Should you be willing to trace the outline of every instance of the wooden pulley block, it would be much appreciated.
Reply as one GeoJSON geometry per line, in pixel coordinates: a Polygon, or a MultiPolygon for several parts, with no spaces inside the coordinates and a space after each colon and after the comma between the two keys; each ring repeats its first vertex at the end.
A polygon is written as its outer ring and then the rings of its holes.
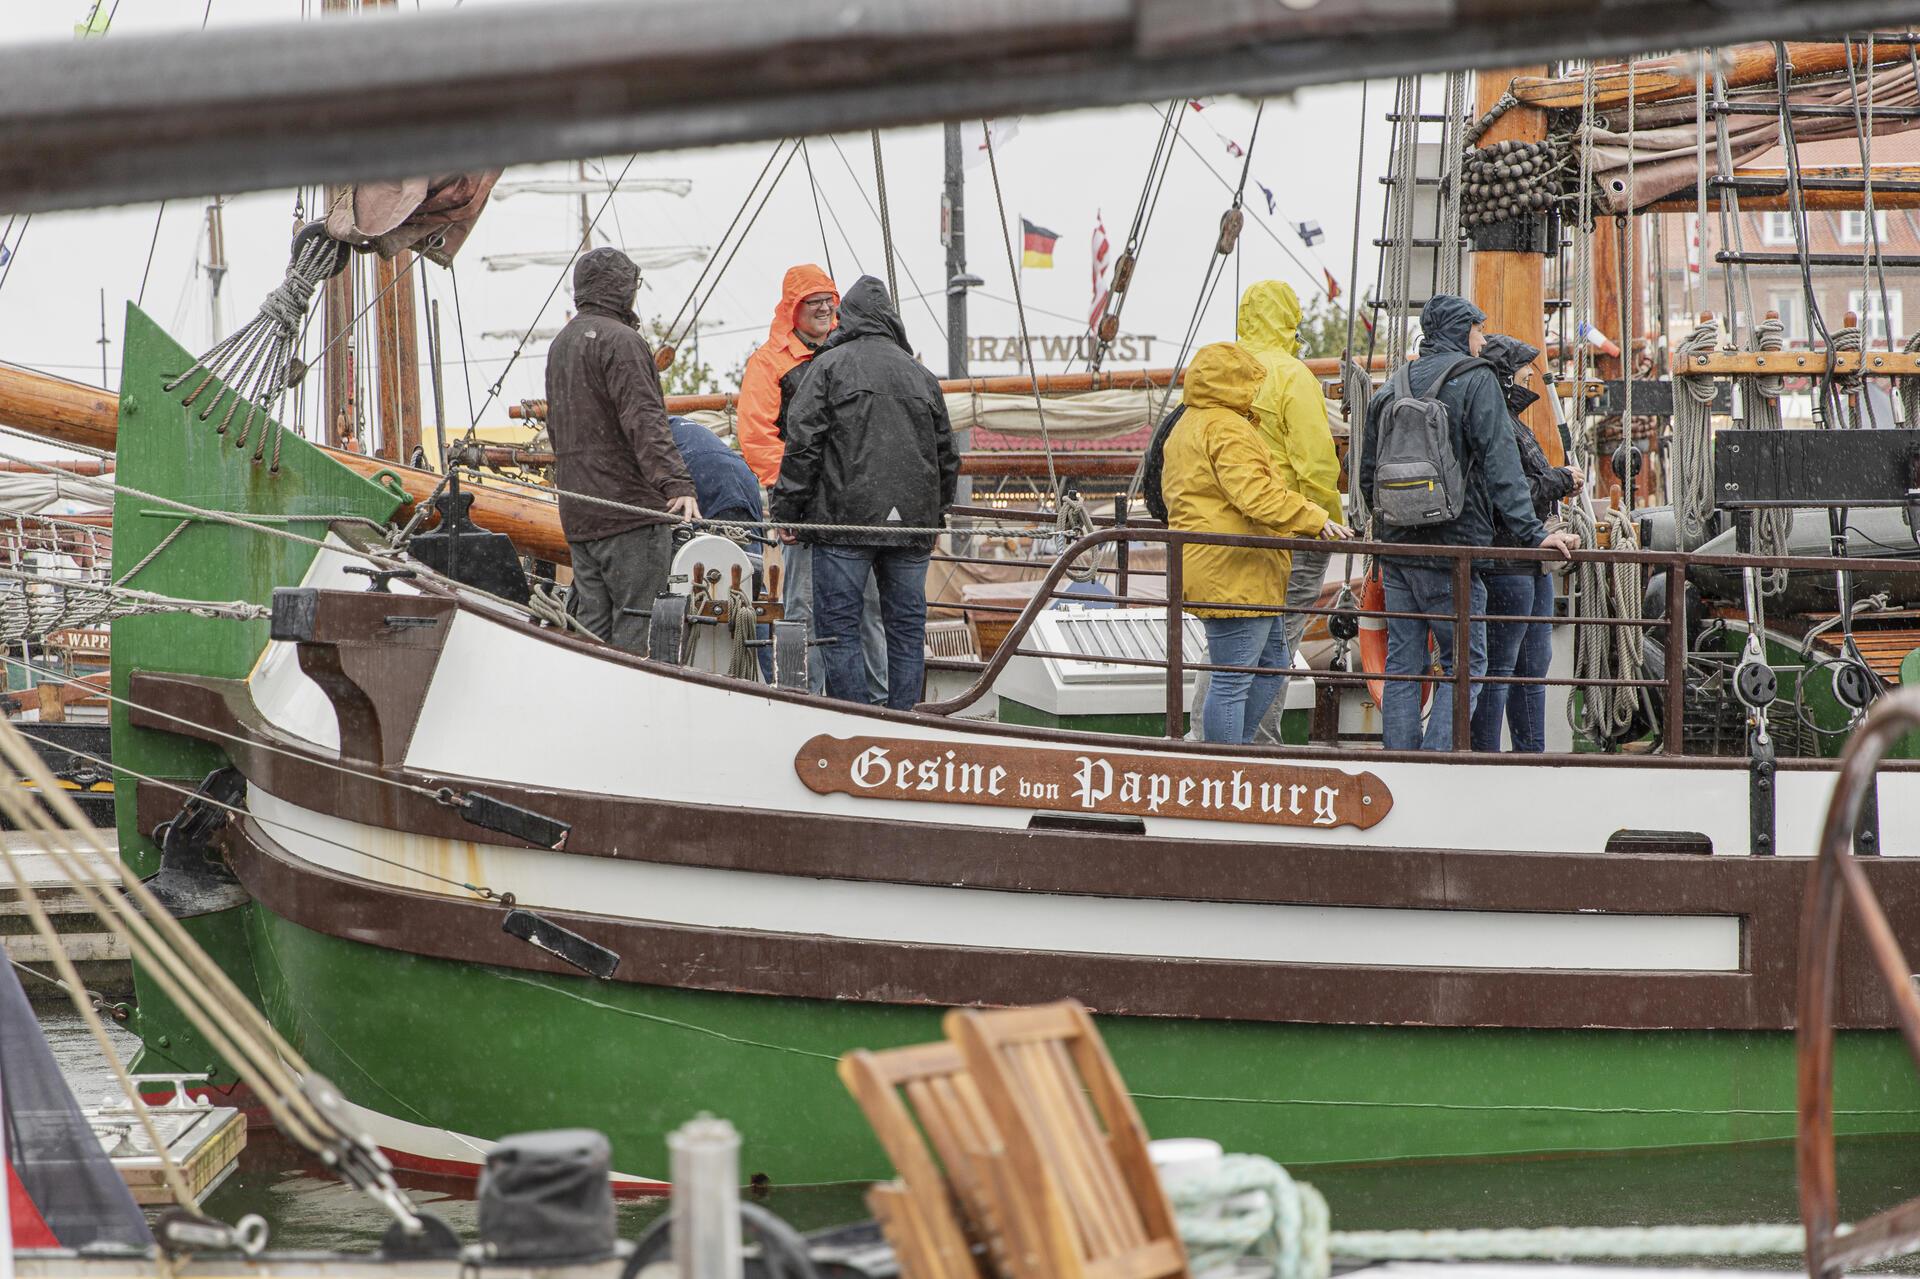
{"type": "Polygon", "coordinates": [[[1123,252],[1115,264],[1111,289],[1116,294],[1125,292],[1129,286],[1135,266],[1135,258],[1131,252],[1123,252]]]}
{"type": "Polygon", "coordinates": [[[676,348],[671,343],[663,343],[654,353],[654,362],[658,371],[663,372],[672,366],[677,354],[676,348]]]}
{"type": "Polygon", "coordinates": [[[1116,338],[1118,331],[1118,316],[1114,314],[1103,315],[1098,327],[1097,336],[1102,343],[1111,344],[1116,338]]]}
{"type": "Polygon", "coordinates": [[[1243,210],[1234,206],[1224,213],[1221,220],[1219,236],[1216,245],[1216,253],[1223,256],[1231,254],[1235,247],[1245,221],[1243,210]]]}

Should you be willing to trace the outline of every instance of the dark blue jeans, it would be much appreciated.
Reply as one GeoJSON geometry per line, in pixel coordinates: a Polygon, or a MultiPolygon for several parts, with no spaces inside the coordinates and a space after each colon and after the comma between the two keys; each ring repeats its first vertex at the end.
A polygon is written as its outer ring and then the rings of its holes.
{"type": "MultiPolygon", "coordinates": [[[[1385,684],[1382,709],[1384,746],[1391,750],[1452,750],[1453,692],[1451,685],[1389,680],[1385,684]],[[1421,701],[1425,687],[1434,690],[1423,729],[1421,701]]],[[[1388,618],[1387,674],[1424,675],[1430,672],[1429,638],[1437,652],[1442,673],[1452,674],[1455,626],[1451,622],[1388,618]]],[[[1382,570],[1386,609],[1391,612],[1454,615],[1451,570],[1384,562],[1382,570]]],[[[1486,671],[1485,623],[1473,622],[1468,639],[1469,673],[1477,677],[1486,671]]],[[[1487,612],[1486,577],[1476,573],[1471,577],[1469,612],[1479,616],[1487,612]]],[[[1479,694],[1482,684],[1472,683],[1471,694],[1479,694]]]]}
{"type": "Polygon", "coordinates": [[[885,706],[910,711],[920,698],[924,681],[926,604],[924,591],[930,551],[917,547],[821,544],[812,547],[814,625],[817,638],[833,641],[821,648],[828,697],[864,703],[869,701],[860,628],[863,597],[869,574],[877,583],[887,651],[887,689],[885,706]]]}
{"type": "MultiPolygon", "coordinates": [[[[1538,685],[1519,686],[1489,682],[1478,692],[1472,722],[1472,749],[1492,753],[1501,750],[1503,726],[1511,731],[1513,752],[1544,752],[1545,689],[1538,685]]],[[[1549,622],[1525,623],[1487,623],[1487,676],[1517,676],[1537,678],[1545,675],[1551,654],[1551,626],[1549,622]]],[[[1543,573],[1506,574],[1488,573],[1488,614],[1552,618],[1554,599],[1553,577],[1543,573]]]]}

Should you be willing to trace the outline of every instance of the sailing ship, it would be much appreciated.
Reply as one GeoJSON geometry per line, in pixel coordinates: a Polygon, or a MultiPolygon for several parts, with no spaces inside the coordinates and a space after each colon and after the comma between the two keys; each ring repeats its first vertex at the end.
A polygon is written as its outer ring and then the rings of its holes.
{"type": "MultiPolygon", "coordinates": [[[[519,486],[472,483],[450,498],[440,476],[401,465],[419,436],[400,429],[385,460],[312,445],[134,309],[128,312],[119,403],[9,414],[14,424],[111,440],[117,460],[113,553],[156,597],[272,604],[272,620],[158,609],[114,621],[112,690],[118,825],[128,865],[198,889],[181,922],[292,1045],[339,1086],[344,1112],[403,1168],[472,1174],[502,1134],[578,1122],[605,1130],[629,1187],[658,1185],[660,1138],[696,1105],[726,1114],[749,1136],[743,1168],[777,1184],[876,1177],[886,1165],[833,1075],[844,1051],[926,1041],[946,1007],[1080,999],[1096,1012],[1149,1125],[1306,1162],[1604,1150],[1780,1139],[1792,1133],[1795,929],[1833,764],[1817,754],[1709,753],[1684,728],[1726,708],[1735,659],[1766,631],[1756,608],[1719,618],[1720,653],[1689,648],[1688,572],[1852,574],[1855,560],[1636,545],[1637,472],[1623,465],[1613,548],[1581,553],[1595,581],[1577,630],[1658,635],[1688,657],[1586,682],[1582,704],[1624,685],[1654,718],[1632,750],[1430,757],[1388,753],[1366,742],[1367,671],[1331,668],[1294,682],[1317,744],[1239,748],[1184,739],[1198,639],[1137,581],[1180,600],[1179,546],[1204,540],[1132,518],[1077,535],[1047,515],[1024,529],[1065,543],[1004,639],[911,714],[851,705],[686,664],[687,635],[754,603],[721,593],[689,603],[653,655],[631,656],[578,636],[473,570],[499,550],[462,512],[530,558],[566,560],[551,503],[519,486]],[[1010,723],[1005,680],[1058,693],[1095,686],[1129,703],[1122,722],[1010,723]],[[1053,609],[1065,576],[1090,566],[1116,588],[1118,609],[1053,609]],[[208,404],[273,433],[272,461],[215,430],[208,404]],[[183,823],[182,791],[226,799],[230,820],[183,823]],[[1663,611],[1647,617],[1624,580],[1664,572],[1663,611]],[[433,503],[441,520],[432,557],[409,516],[433,503]]],[[[1446,112],[1454,173],[1523,145],[1544,156],[1556,123],[1589,140],[1596,109],[1693,85],[1676,67],[1632,64],[1585,78],[1483,76],[1478,113],[1446,112]]],[[[1840,948],[1837,1131],[1912,1133],[1920,1108],[1887,996],[1859,942],[1840,948]]],[[[1472,285],[1503,330],[1544,338],[1547,205],[1494,201],[1478,211],[1472,285]]],[[[1920,772],[1896,762],[1878,780],[1864,866],[1903,946],[1920,945],[1920,864],[1909,857],[1920,772]]],[[[1819,378],[1920,375],[1920,357],[1812,351],[1690,354],[1668,380],[1758,377],[1780,365],[1819,378]]],[[[142,997],[143,1069],[235,1075],[163,999],[142,997]]],[[[1402,227],[1392,301],[1408,302],[1416,233],[1402,227]]],[[[1730,158],[1699,192],[1711,202],[1745,194],[1730,158]]],[[[1576,359],[1567,379],[1575,417],[1589,418],[1587,367],[1576,359]]],[[[1464,714],[1465,676],[1435,685],[1441,706],[1464,714]]],[[[1769,722],[1758,698],[1732,712],[1741,730],[1769,722]]],[[[1891,556],[1872,567],[1903,581],[1920,566],[1891,556]]],[[[1809,178],[1791,169],[1782,199],[1805,202],[1809,178]]],[[[1466,227],[1462,177],[1443,217],[1466,227]]],[[[1398,113],[1415,126],[1422,113],[1409,81],[1398,113]]],[[[1628,160],[1624,210],[1644,207],[1628,160]]],[[[1534,421],[1556,459],[1569,440],[1534,421]]]]}

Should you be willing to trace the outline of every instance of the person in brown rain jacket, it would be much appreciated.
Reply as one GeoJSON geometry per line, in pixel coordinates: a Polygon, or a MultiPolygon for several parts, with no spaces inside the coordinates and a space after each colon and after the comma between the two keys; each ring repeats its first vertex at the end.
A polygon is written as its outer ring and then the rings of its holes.
{"type": "Polygon", "coordinates": [[[556,455],[555,477],[562,526],[572,554],[574,615],[587,630],[622,649],[638,653],[646,648],[647,619],[642,615],[666,587],[672,553],[671,520],[699,517],[693,483],[674,441],[651,348],[638,331],[633,305],[640,269],[620,250],[603,246],[581,256],[574,267],[575,315],[551,343],[546,372],[548,427],[556,455]]]}

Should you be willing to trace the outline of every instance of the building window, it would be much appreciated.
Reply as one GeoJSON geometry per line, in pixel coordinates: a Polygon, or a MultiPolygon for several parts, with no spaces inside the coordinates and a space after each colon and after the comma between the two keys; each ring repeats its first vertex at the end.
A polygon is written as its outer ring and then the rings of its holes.
{"type": "MultiPolygon", "coordinates": [[[[1841,240],[1847,244],[1862,244],[1867,242],[1867,224],[1864,210],[1852,210],[1841,213],[1841,240]]],[[[1887,214],[1883,211],[1875,211],[1875,225],[1878,240],[1883,246],[1888,236],[1887,214]]]]}
{"type": "Polygon", "coordinates": [[[1762,232],[1764,243],[1770,246],[1791,245],[1795,243],[1793,224],[1793,215],[1789,212],[1771,212],[1764,215],[1762,232]]]}
{"type": "Polygon", "coordinates": [[[1857,290],[1849,291],[1847,309],[1859,316],[1864,340],[1870,346],[1884,346],[1904,338],[1903,315],[1903,295],[1897,290],[1889,289],[1884,296],[1886,310],[1882,308],[1883,296],[1879,289],[1864,292],[1857,290]]]}
{"type": "Polygon", "coordinates": [[[1785,340],[1791,345],[1805,345],[1808,341],[1807,309],[1804,293],[1797,291],[1770,291],[1767,301],[1767,309],[1777,313],[1783,324],[1785,340]]]}

